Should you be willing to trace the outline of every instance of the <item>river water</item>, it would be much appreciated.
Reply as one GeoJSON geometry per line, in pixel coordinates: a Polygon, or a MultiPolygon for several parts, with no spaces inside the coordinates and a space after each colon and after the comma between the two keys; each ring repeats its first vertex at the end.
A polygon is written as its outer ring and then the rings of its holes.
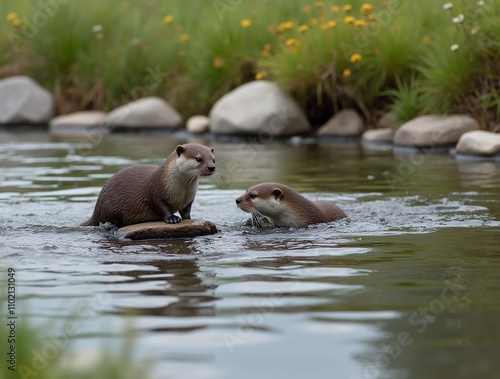
{"type": "Polygon", "coordinates": [[[184,139],[161,135],[109,135],[93,144],[67,138],[57,139],[44,132],[9,133],[0,131],[0,251],[3,271],[14,267],[17,275],[17,308],[35,325],[51,324],[48,340],[73,322],[74,338],[59,354],[88,354],[103,347],[111,352],[133,333],[134,361],[147,361],[153,378],[455,378],[497,378],[500,371],[500,165],[488,162],[458,162],[450,155],[394,155],[392,151],[366,148],[354,143],[303,141],[277,141],[264,144],[236,141],[191,140],[214,146],[220,177],[201,180],[191,217],[213,221],[220,231],[215,235],[183,240],[131,241],[119,239],[108,229],[76,226],[91,215],[100,188],[112,174],[133,163],[160,163],[184,139]],[[247,187],[263,181],[285,182],[310,198],[335,201],[349,216],[349,220],[313,226],[306,229],[271,228],[255,229],[248,222],[248,215],[236,209],[235,200],[247,187]]]}

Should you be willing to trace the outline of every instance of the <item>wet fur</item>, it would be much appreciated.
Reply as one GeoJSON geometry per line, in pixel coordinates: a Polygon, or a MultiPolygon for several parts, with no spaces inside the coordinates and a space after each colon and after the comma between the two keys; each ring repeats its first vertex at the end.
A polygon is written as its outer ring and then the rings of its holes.
{"type": "Polygon", "coordinates": [[[285,185],[277,183],[261,183],[248,189],[243,196],[239,197],[236,201],[239,208],[246,212],[250,212],[253,216],[260,214],[271,219],[276,226],[293,227],[305,227],[309,225],[334,221],[348,216],[336,205],[328,201],[317,201],[313,202],[307,199],[291,188],[285,185]]]}
{"type": "Polygon", "coordinates": [[[119,227],[134,224],[153,221],[164,221],[170,223],[178,223],[182,219],[173,214],[178,211],[183,219],[189,219],[192,203],[195,197],[198,183],[201,176],[211,175],[215,169],[213,150],[199,144],[187,144],[177,146],[176,150],[159,166],[141,164],[128,167],[113,175],[106,183],[99,194],[94,211],[90,219],[80,225],[85,226],[97,226],[101,223],[109,222],[119,227]],[[195,158],[201,158],[202,162],[197,162],[195,158]]]}

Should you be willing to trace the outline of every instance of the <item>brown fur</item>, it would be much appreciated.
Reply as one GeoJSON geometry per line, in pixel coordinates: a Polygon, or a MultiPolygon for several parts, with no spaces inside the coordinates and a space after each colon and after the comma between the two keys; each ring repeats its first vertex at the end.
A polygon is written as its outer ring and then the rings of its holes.
{"type": "Polygon", "coordinates": [[[277,183],[262,183],[249,188],[244,195],[236,199],[237,206],[244,211],[265,216],[271,219],[276,226],[295,227],[305,227],[311,224],[323,223],[332,221],[347,217],[345,213],[336,205],[328,201],[317,201],[313,202],[307,199],[291,188],[285,185],[277,183]]]}
{"type": "Polygon", "coordinates": [[[197,186],[200,176],[211,175],[215,169],[215,161],[212,148],[197,144],[186,144],[178,146],[172,154],[159,166],[139,164],[131,166],[120,171],[111,177],[106,183],[99,194],[94,211],[90,219],[80,225],[85,226],[97,226],[101,223],[109,222],[119,227],[134,224],[153,221],[164,221],[168,223],[178,223],[182,219],[173,214],[178,211],[183,219],[189,219],[192,203],[196,194],[197,186]]]}

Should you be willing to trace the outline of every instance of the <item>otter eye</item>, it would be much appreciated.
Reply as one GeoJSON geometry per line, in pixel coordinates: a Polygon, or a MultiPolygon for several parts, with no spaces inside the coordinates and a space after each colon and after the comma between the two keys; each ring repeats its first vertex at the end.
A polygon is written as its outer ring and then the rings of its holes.
{"type": "Polygon", "coordinates": [[[201,157],[197,157],[194,159],[198,162],[202,162],[202,158],[201,157]]]}
{"type": "Polygon", "coordinates": [[[256,194],[252,193],[251,195],[250,193],[250,198],[253,199],[254,199],[258,196],[256,194]]]}

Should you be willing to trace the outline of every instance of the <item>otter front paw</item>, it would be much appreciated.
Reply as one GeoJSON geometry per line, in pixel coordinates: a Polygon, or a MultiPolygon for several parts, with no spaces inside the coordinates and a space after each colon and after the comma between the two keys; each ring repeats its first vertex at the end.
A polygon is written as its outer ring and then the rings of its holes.
{"type": "Polygon", "coordinates": [[[174,215],[166,217],[165,216],[164,221],[167,223],[171,224],[175,224],[180,223],[182,219],[178,216],[174,215]]]}

